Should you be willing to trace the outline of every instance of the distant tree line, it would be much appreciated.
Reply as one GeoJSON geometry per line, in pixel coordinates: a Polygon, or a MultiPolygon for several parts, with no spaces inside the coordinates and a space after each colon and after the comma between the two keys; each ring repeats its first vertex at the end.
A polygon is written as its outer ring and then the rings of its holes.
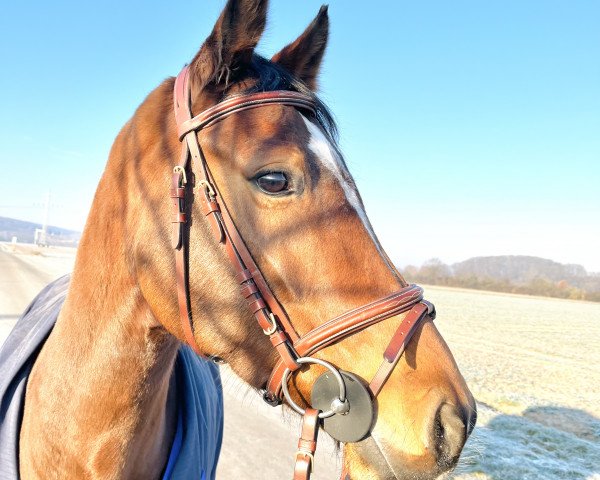
{"type": "Polygon", "coordinates": [[[600,302],[600,291],[589,291],[573,286],[566,280],[555,281],[539,276],[525,282],[517,282],[504,278],[495,278],[485,275],[479,275],[472,273],[455,273],[453,268],[438,259],[431,259],[419,267],[411,265],[404,268],[402,272],[408,282],[466,288],[471,289],[533,295],[600,302]]]}

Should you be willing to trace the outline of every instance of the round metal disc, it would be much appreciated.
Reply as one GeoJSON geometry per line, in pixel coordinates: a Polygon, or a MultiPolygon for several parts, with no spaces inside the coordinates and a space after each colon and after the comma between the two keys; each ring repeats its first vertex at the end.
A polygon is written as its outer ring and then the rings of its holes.
{"type": "MultiPolygon", "coordinates": [[[[346,397],[349,404],[349,411],[345,414],[336,414],[323,420],[323,429],[336,440],[347,443],[362,440],[370,431],[374,419],[375,411],[373,401],[369,392],[361,380],[351,372],[340,371],[346,387],[346,397]]],[[[330,410],[332,401],[339,397],[339,388],[337,380],[329,371],[319,377],[314,384],[311,395],[311,403],[314,408],[321,410],[330,410]]]]}

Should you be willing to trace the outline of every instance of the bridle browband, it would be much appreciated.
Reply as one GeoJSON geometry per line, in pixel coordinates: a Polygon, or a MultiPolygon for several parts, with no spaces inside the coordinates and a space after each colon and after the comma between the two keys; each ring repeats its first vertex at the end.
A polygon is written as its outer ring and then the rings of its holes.
{"type": "Polygon", "coordinates": [[[277,91],[243,94],[225,100],[193,117],[191,107],[190,71],[187,65],[176,78],[174,90],[174,106],[179,138],[182,143],[181,157],[173,170],[171,192],[173,211],[172,245],[175,250],[177,288],[180,320],[185,340],[198,355],[204,356],[194,339],[188,277],[189,271],[189,215],[195,186],[199,187],[200,208],[207,220],[216,241],[222,245],[233,267],[241,292],[258,323],[278,353],[279,359],[273,370],[263,396],[270,405],[279,405],[285,396],[291,407],[303,415],[303,423],[293,480],[304,480],[310,477],[320,418],[346,414],[352,407],[346,399],[346,390],[338,369],[329,363],[310,357],[320,350],[386,319],[408,311],[393,335],[384,353],[382,363],[368,387],[373,399],[377,396],[398,362],[414,332],[426,317],[433,319],[435,315],[433,304],[423,300],[423,289],[411,284],[390,295],[349,311],[323,324],[301,336],[295,330],[287,314],[270,288],[237,229],[214,181],[198,141],[197,132],[239,111],[275,104],[290,106],[316,116],[316,107],[313,99],[305,94],[289,91],[277,91]],[[313,408],[301,409],[287,393],[287,379],[304,364],[316,363],[325,367],[338,379],[340,395],[332,400],[332,408],[324,412],[313,408]]]}

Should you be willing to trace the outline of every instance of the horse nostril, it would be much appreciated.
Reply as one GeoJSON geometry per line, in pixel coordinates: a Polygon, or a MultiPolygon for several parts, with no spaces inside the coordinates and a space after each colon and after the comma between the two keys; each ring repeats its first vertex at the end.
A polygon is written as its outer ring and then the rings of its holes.
{"type": "Polygon", "coordinates": [[[462,409],[450,404],[444,403],[438,410],[433,428],[433,442],[437,455],[437,463],[444,471],[455,466],[468,436],[467,429],[468,420],[462,409]]]}

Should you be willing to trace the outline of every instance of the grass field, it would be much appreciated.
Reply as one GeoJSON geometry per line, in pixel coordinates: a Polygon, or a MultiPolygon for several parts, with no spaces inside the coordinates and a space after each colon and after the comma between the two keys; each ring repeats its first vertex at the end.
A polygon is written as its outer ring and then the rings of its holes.
{"type": "MultiPolygon", "coordinates": [[[[478,403],[479,415],[478,425],[466,448],[458,468],[448,477],[458,480],[527,480],[550,479],[573,480],[600,480],[600,304],[426,286],[426,298],[434,302],[438,311],[437,325],[450,347],[478,403]]],[[[278,478],[289,473],[289,465],[294,449],[296,429],[282,426],[275,411],[264,414],[262,403],[253,393],[241,399],[236,381],[226,379],[226,434],[220,466],[221,478],[239,477],[239,465],[249,465],[253,460],[252,448],[244,450],[245,440],[243,430],[249,411],[258,416],[255,423],[264,429],[265,442],[276,439],[270,446],[273,463],[249,470],[257,475],[244,475],[248,479],[278,478]]],[[[3,276],[0,280],[0,342],[30,299],[46,282],[71,268],[72,259],[53,252],[39,252],[35,255],[10,253],[5,245],[0,257],[3,276]]],[[[336,464],[325,448],[320,451],[316,478],[330,478],[336,464]]]]}

